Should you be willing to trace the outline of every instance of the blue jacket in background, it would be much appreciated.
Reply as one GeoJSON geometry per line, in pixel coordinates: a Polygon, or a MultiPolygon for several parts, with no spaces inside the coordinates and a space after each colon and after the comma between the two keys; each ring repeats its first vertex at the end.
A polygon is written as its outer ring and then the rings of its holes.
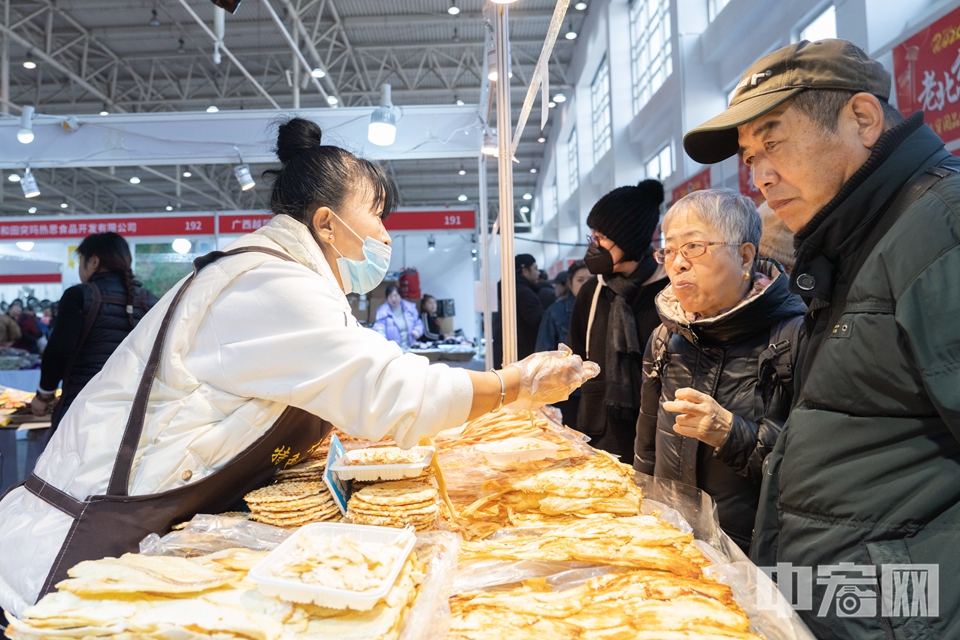
{"type": "Polygon", "coordinates": [[[558,344],[566,342],[570,324],[575,298],[571,295],[567,295],[553,303],[544,313],[539,330],[536,343],[536,351],[549,351],[557,349],[558,344]]]}
{"type": "MultiPolygon", "coordinates": [[[[373,329],[388,339],[402,345],[400,329],[393,315],[393,311],[389,303],[385,302],[378,308],[373,329]]],[[[409,345],[413,345],[423,333],[423,326],[415,304],[402,299],[400,303],[407,325],[409,345]]]]}

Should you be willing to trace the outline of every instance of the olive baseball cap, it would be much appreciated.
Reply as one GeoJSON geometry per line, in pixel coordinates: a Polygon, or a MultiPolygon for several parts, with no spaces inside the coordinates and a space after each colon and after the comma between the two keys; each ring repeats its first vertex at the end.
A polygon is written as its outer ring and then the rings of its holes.
{"type": "Polygon", "coordinates": [[[716,163],[736,154],[739,149],[737,127],[766,114],[806,89],[835,89],[869,93],[886,101],[890,96],[892,77],[879,62],[870,59],[866,53],[849,41],[838,39],[825,39],[816,42],[802,41],[780,49],[762,58],[747,70],[738,84],[729,106],[724,112],[686,133],[683,140],[684,149],[691,158],[702,164],[716,163]]]}

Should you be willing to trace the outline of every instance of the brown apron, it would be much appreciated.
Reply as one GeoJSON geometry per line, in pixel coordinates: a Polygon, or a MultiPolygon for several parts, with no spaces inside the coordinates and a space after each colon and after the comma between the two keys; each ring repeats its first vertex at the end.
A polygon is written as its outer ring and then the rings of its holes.
{"type": "Polygon", "coordinates": [[[42,588],[39,597],[53,591],[58,582],[68,577],[67,571],[81,561],[120,556],[125,553],[138,551],[140,541],[150,533],[166,533],[173,524],[189,519],[197,513],[216,513],[227,510],[251,490],[264,484],[278,469],[295,463],[317,445],[330,429],[330,425],[314,415],[289,406],[267,432],[220,469],[195,482],[190,482],[190,471],[183,473],[184,486],[155,494],[129,496],[127,492],[134,458],[142,434],[150,392],[174,312],[188,287],[202,268],[223,257],[249,252],[266,253],[288,261],[294,261],[284,253],[261,247],[246,247],[224,252],[213,252],[194,260],[194,272],[182,285],[167,310],[138,388],[105,495],[94,495],[80,501],[32,474],[24,484],[25,488],[52,506],[75,519],[42,588]]]}

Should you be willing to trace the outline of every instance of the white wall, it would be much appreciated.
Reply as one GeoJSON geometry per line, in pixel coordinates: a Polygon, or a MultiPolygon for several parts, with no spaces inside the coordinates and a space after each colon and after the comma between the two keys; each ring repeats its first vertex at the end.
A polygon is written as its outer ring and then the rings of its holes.
{"type": "MultiPolygon", "coordinates": [[[[705,168],[687,157],[681,147],[683,133],[724,110],[729,92],[748,66],[764,55],[797,40],[798,30],[832,3],[836,8],[838,37],[849,39],[892,71],[891,48],[960,5],[960,0],[796,0],[787,3],[764,0],[731,0],[712,23],[708,21],[707,0],[670,0],[673,58],[673,73],[638,114],[633,114],[630,57],[629,11],[631,0],[593,0],[580,33],[569,73],[575,89],[566,102],[551,110],[554,126],[547,143],[534,201],[544,204],[557,176],[560,215],[554,220],[547,219],[526,237],[538,240],[582,243],[587,231],[585,221],[592,205],[610,189],[643,180],[645,163],[668,142],[674,146],[674,173],[663,182],[669,199],[671,190],[705,168]],[[603,55],[610,61],[613,138],[612,150],[595,164],[592,152],[590,85],[603,55]],[[580,175],[578,191],[570,194],[566,142],[576,126],[580,175]]],[[[539,245],[532,252],[546,267],[564,257],[582,257],[586,248],[539,245]]],[[[737,188],[737,158],[731,158],[711,169],[712,185],[737,188]]]]}

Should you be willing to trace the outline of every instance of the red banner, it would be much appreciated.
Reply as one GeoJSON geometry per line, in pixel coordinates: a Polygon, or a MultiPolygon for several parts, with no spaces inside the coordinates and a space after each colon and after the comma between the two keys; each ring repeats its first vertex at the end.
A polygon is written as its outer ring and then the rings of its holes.
{"type": "Polygon", "coordinates": [[[711,187],[711,183],[710,166],[683,183],[672,190],[672,202],[674,203],[683,197],[694,191],[708,189],[711,187]]]}
{"type": "Polygon", "coordinates": [[[0,284],[28,284],[51,283],[60,283],[62,280],[62,275],[58,273],[50,274],[24,274],[0,275],[0,284]]]}
{"type": "Polygon", "coordinates": [[[904,115],[910,115],[919,109],[925,111],[925,120],[946,143],[960,137],[960,9],[959,8],[893,48],[894,80],[898,107],[904,115]]]}
{"type": "Polygon", "coordinates": [[[741,194],[750,198],[759,206],[765,199],[761,191],[754,186],[753,173],[753,169],[738,158],[738,167],[739,189],[741,194]]]}
{"type": "Polygon", "coordinates": [[[190,236],[214,234],[214,215],[198,215],[196,216],[124,218],[120,217],[80,219],[71,217],[23,220],[6,222],[0,221],[0,240],[44,240],[64,238],[81,238],[94,233],[114,232],[124,236],[190,236]]]}
{"type": "Polygon", "coordinates": [[[396,211],[389,216],[384,223],[385,227],[389,231],[428,230],[450,230],[465,229],[474,230],[476,225],[474,210],[469,209],[463,210],[409,211],[396,211]]]}
{"type": "Polygon", "coordinates": [[[245,234],[256,230],[267,224],[273,218],[273,214],[264,214],[260,215],[223,215],[219,216],[219,233],[224,234],[245,234]]]}

